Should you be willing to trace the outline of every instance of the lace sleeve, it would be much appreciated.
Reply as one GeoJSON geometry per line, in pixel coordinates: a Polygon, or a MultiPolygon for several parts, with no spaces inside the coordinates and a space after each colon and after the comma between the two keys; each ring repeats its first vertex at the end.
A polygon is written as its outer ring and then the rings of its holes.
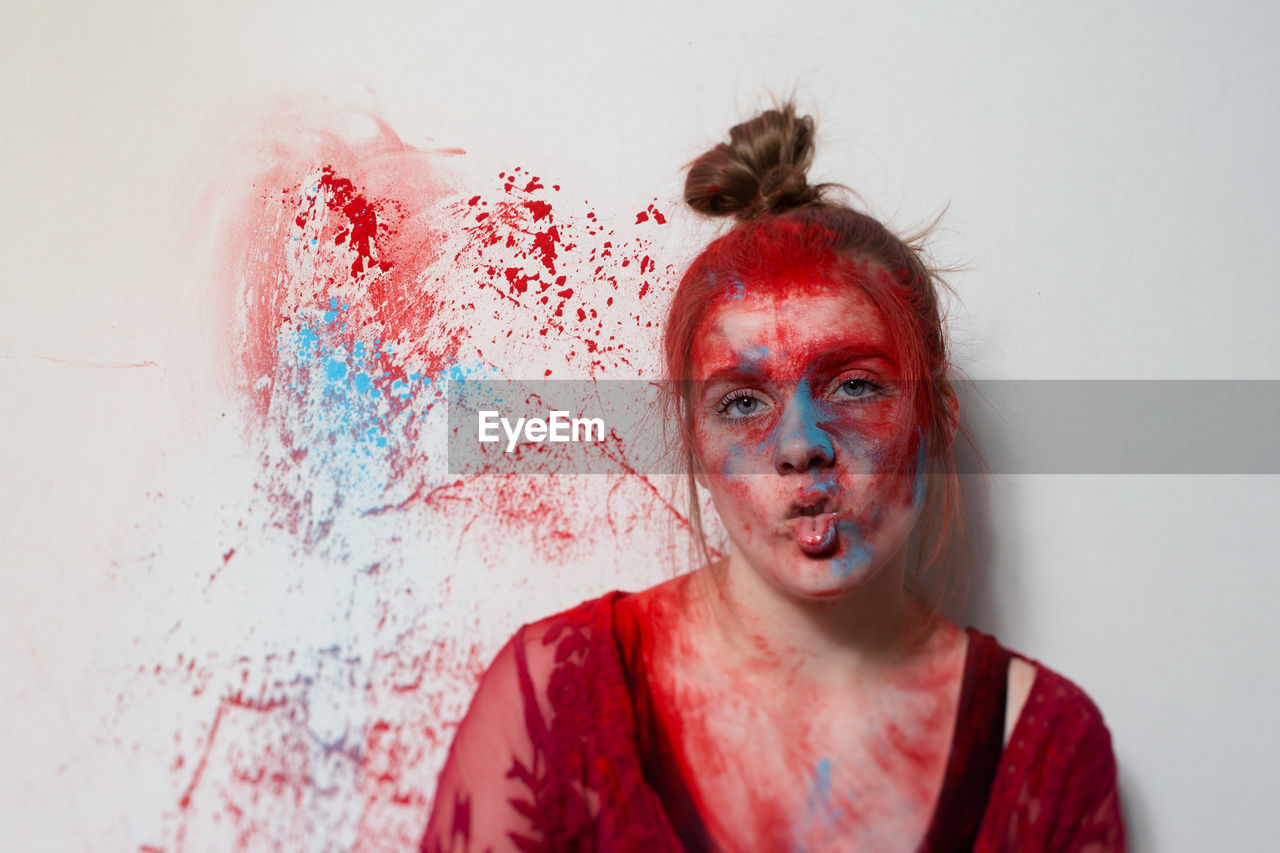
{"type": "Polygon", "coordinates": [[[471,853],[539,849],[525,802],[528,798],[527,780],[521,778],[517,768],[531,766],[535,751],[523,710],[525,706],[520,665],[519,645],[524,640],[519,632],[500,651],[482,679],[471,704],[455,736],[450,752],[440,775],[431,816],[420,846],[421,853],[471,853]]]}
{"type": "Polygon", "coordinates": [[[1039,851],[1046,853],[1123,853],[1127,845],[1117,789],[1117,771],[1109,733],[1100,711],[1082,689],[1062,676],[1042,667],[1003,755],[975,852],[988,853],[1039,851]]]}
{"type": "Polygon", "coordinates": [[[633,706],[614,628],[613,601],[621,593],[613,593],[520,629],[489,668],[458,731],[441,775],[429,824],[420,848],[423,853],[462,853],[515,850],[540,853],[610,849],[672,851],[680,849],[656,795],[646,783],[639,757],[633,706]]]}
{"type": "Polygon", "coordinates": [[[1126,843],[1117,787],[1117,770],[1109,733],[1098,714],[1092,721],[1077,747],[1064,784],[1049,847],[1055,853],[1123,853],[1126,843]]]}

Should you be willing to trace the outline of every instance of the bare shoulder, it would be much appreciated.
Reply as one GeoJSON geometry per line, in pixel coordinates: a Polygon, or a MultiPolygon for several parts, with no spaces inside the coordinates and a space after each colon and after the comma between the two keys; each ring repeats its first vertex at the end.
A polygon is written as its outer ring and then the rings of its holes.
{"type": "Polygon", "coordinates": [[[688,628],[698,609],[697,588],[697,572],[691,572],[680,575],[619,599],[619,605],[630,611],[634,615],[641,630],[652,639],[668,637],[674,631],[688,628]]]}
{"type": "Polygon", "coordinates": [[[532,673],[548,671],[582,644],[588,642],[598,633],[612,633],[615,602],[631,597],[628,593],[613,591],[523,625],[512,639],[523,666],[532,673]]]}
{"type": "Polygon", "coordinates": [[[638,594],[615,590],[585,601],[526,624],[519,630],[527,651],[539,646],[554,644],[566,630],[583,631],[593,626],[604,625],[611,621],[611,615],[617,601],[636,598],[638,594]]]}
{"type": "Polygon", "coordinates": [[[1051,740],[1068,749],[1090,748],[1110,752],[1110,734],[1100,709],[1085,690],[1069,678],[1040,662],[1014,652],[1011,660],[1008,679],[1005,740],[1007,746],[1015,736],[1020,740],[1042,741],[1051,740]]]}
{"type": "Polygon", "coordinates": [[[627,596],[628,603],[643,611],[655,610],[668,611],[679,609],[687,605],[693,583],[697,576],[697,572],[688,572],[660,582],[645,589],[627,596]]]}
{"type": "Polygon", "coordinates": [[[1007,701],[1005,719],[1004,744],[1007,745],[1029,697],[1037,675],[1038,667],[1030,661],[1015,655],[1009,663],[1007,701]]]}

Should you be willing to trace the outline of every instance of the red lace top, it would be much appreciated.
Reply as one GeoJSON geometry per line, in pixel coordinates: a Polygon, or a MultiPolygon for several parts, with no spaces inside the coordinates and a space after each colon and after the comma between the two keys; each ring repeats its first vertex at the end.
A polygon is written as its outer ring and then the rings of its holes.
{"type": "MultiPolygon", "coordinates": [[[[639,633],[629,609],[614,606],[628,593],[614,592],[519,630],[501,651],[482,680],[440,776],[433,812],[419,849],[425,853],[477,851],[715,851],[652,710],[640,654],[639,633]]],[[[1032,851],[1124,851],[1125,844],[1110,736],[1097,707],[1078,686],[1041,665],[1007,747],[1003,742],[1009,652],[990,637],[971,629],[954,735],[941,791],[921,850],[1032,851]]]]}

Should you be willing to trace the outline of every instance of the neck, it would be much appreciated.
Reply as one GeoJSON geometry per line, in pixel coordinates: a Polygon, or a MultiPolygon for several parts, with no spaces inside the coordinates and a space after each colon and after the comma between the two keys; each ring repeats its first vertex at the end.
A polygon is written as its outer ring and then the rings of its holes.
{"type": "Polygon", "coordinates": [[[723,654],[739,657],[755,671],[777,670],[789,677],[809,677],[826,684],[842,682],[862,685],[903,665],[928,634],[932,619],[922,604],[905,591],[906,548],[861,586],[830,599],[804,599],[780,589],[733,555],[702,571],[710,621],[723,643],[723,654]]]}

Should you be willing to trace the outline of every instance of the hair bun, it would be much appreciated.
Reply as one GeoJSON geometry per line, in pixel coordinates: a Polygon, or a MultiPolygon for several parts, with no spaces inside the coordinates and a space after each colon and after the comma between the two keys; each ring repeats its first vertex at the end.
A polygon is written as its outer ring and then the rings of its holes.
{"type": "Polygon", "coordinates": [[[730,142],[719,144],[696,159],[690,166],[685,185],[685,201],[697,212],[711,216],[733,216],[743,221],[821,202],[821,186],[809,186],[806,175],[814,154],[814,122],[810,116],[796,116],[794,105],[789,102],[730,129],[730,142]]]}

